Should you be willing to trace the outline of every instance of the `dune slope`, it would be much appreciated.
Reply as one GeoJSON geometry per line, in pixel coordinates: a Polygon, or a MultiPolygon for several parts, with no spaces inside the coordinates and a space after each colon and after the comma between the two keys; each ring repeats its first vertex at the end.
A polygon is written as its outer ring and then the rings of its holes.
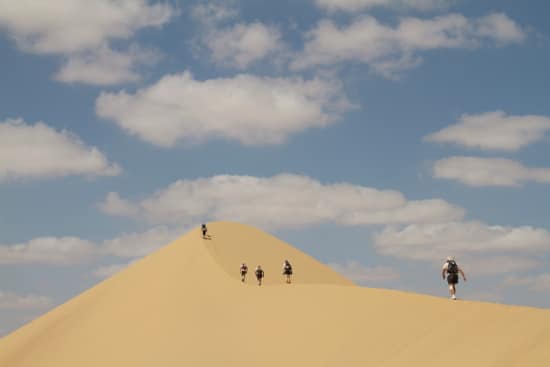
{"type": "Polygon", "coordinates": [[[213,239],[203,240],[198,229],[193,231],[20,329],[0,341],[0,366],[19,367],[53,367],[238,366],[249,365],[276,366],[464,366],[548,366],[550,359],[550,310],[461,301],[453,302],[446,299],[400,292],[356,287],[348,280],[301,252],[271,236],[251,227],[234,223],[218,222],[208,225],[213,239]],[[245,260],[251,269],[259,262],[267,272],[265,286],[259,287],[250,279],[243,285],[238,279],[238,266],[245,260]],[[296,269],[294,285],[284,285],[281,273],[282,262],[287,257],[296,269]]]}

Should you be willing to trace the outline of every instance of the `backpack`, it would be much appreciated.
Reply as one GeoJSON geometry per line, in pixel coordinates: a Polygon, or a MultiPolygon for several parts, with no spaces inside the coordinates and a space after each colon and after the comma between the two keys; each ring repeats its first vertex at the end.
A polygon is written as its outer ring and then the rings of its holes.
{"type": "Polygon", "coordinates": [[[457,274],[458,272],[458,267],[457,263],[453,260],[451,260],[447,262],[448,266],[447,268],[447,272],[450,274],[457,274]]]}

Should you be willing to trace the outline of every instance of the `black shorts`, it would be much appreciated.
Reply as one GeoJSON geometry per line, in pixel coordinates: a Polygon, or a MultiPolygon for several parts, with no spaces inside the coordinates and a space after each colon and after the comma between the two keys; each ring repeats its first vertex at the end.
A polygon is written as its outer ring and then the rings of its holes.
{"type": "Polygon", "coordinates": [[[449,285],[459,284],[459,277],[458,273],[455,274],[449,274],[447,277],[447,281],[449,285]]]}
{"type": "Polygon", "coordinates": [[[292,275],[292,270],[285,270],[284,273],[284,275],[292,275]]]}
{"type": "Polygon", "coordinates": [[[241,272],[241,276],[245,276],[247,273],[247,271],[241,271],[240,274],[241,272]]]}

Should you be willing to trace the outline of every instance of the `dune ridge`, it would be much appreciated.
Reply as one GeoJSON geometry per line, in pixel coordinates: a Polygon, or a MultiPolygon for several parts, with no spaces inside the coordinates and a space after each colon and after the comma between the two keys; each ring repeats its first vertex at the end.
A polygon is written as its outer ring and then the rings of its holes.
{"type": "Polygon", "coordinates": [[[359,287],[316,260],[272,236],[252,227],[236,223],[218,222],[209,224],[212,239],[203,241],[198,228],[0,340],[0,367],[54,367],[237,366],[248,365],[277,366],[465,366],[548,366],[550,362],[550,310],[465,301],[455,302],[442,298],[395,291],[359,287]],[[294,285],[284,284],[281,272],[282,260],[289,258],[295,268],[294,285]],[[265,286],[258,287],[252,278],[253,267],[261,263],[266,273],[265,286]],[[238,268],[242,261],[248,262],[251,277],[245,285],[239,281],[238,268]]]}

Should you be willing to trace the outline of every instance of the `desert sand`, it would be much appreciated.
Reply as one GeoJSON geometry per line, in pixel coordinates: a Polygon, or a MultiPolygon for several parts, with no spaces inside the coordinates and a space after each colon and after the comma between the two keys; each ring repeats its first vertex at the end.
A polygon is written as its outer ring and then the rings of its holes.
{"type": "Polygon", "coordinates": [[[203,240],[198,228],[0,340],[0,367],[75,367],[268,366],[386,366],[500,366],[550,366],[550,310],[448,299],[395,291],[359,287],[321,263],[270,235],[246,225],[224,222],[209,223],[210,240],[203,240]],[[281,268],[284,259],[289,259],[296,270],[291,286],[284,283],[281,268]],[[266,273],[265,284],[261,287],[256,285],[252,270],[261,263],[266,273]],[[245,285],[240,282],[238,268],[244,260],[249,266],[249,279],[245,285]]]}

